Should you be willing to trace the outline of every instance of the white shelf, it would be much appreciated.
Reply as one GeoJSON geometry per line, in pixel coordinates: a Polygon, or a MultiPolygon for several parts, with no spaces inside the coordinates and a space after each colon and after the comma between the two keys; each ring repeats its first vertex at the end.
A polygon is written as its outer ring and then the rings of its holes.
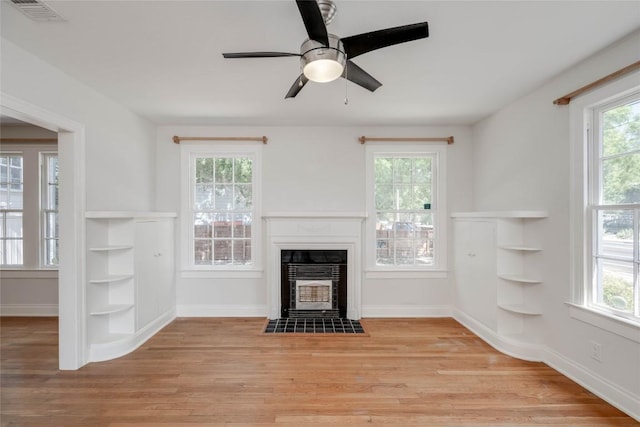
{"type": "Polygon", "coordinates": [[[107,284],[126,280],[134,277],[133,274],[127,274],[125,275],[113,275],[98,279],[93,279],[89,280],[89,283],[96,284],[107,284]]]}
{"type": "Polygon", "coordinates": [[[526,306],[521,304],[498,304],[498,307],[506,311],[518,314],[535,316],[542,315],[539,311],[526,306]]]}
{"type": "Polygon", "coordinates": [[[101,316],[106,315],[123,312],[129,310],[135,306],[132,304],[110,304],[91,311],[90,314],[93,316],[101,316]]]}
{"type": "Polygon", "coordinates": [[[106,252],[119,251],[133,249],[133,246],[129,245],[110,245],[108,246],[92,247],[88,250],[95,252],[106,252]]]}
{"type": "Polygon", "coordinates": [[[498,275],[499,278],[510,281],[517,282],[525,284],[537,284],[541,283],[541,280],[535,279],[528,277],[516,275],[498,275]]]}
{"type": "Polygon", "coordinates": [[[513,245],[502,245],[498,247],[501,249],[513,251],[530,252],[535,252],[540,251],[543,249],[536,247],[521,246],[513,245]]]}

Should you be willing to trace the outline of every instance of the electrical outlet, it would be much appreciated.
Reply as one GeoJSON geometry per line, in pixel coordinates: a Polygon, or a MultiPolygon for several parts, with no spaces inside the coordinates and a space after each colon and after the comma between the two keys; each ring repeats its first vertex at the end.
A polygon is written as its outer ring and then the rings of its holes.
{"type": "Polygon", "coordinates": [[[602,344],[593,341],[590,342],[591,346],[591,358],[599,362],[602,362],[602,344]]]}

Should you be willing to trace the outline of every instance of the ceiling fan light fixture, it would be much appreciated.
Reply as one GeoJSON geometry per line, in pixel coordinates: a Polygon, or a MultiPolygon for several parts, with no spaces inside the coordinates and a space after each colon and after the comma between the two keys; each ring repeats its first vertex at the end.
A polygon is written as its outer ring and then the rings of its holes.
{"type": "Polygon", "coordinates": [[[305,41],[301,47],[301,65],[303,73],[309,80],[321,83],[332,81],[340,77],[343,73],[346,62],[346,55],[343,50],[342,45],[338,37],[330,34],[329,37],[329,48],[316,41],[310,39],[305,41]]]}

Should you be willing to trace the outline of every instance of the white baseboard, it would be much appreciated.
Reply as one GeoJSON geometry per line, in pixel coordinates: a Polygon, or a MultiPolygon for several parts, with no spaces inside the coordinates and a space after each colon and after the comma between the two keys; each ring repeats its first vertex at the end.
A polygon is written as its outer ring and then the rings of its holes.
{"type": "Polygon", "coordinates": [[[168,324],[175,319],[176,315],[175,311],[171,309],[160,316],[146,326],[135,333],[129,334],[121,334],[118,338],[113,340],[89,345],[89,362],[96,362],[110,360],[117,358],[130,353],[139,347],[168,324]]]}
{"type": "Polygon", "coordinates": [[[522,342],[506,337],[501,336],[491,329],[479,321],[454,308],[452,317],[497,350],[503,353],[516,358],[529,361],[534,361],[538,362],[543,361],[543,357],[544,347],[537,345],[522,342]]]}
{"type": "Polygon", "coordinates": [[[0,306],[0,316],[12,316],[35,317],[58,317],[58,304],[4,304],[0,306]]]}
{"type": "Polygon", "coordinates": [[[196,305],[177,305],[177,316],[180,317],[263,317],[267,317],[268,310],[266,305],[196,305]]]}
{"type": "Polygon", "coordinates": [[[417,318],[438,317],[451,317],[452,314],[450,305],[425,306],[391,305],[386,305],[382,306],[362,306],[362,318],[402,318],[413,317],[417,318]]]}
{"type": "Polygon", "coordinates": [[[620,388],[605,379],[598,376],[582,366],[547,348],[544,354],[544,363],[561,373],[627,414],[640,422],[640,396],[620,388]]]}

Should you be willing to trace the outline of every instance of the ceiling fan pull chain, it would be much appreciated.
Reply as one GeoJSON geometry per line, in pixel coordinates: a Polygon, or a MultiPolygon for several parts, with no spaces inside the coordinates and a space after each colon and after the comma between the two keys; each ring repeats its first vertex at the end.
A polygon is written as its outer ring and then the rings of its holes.
{"type": "Polygon", "coordinates": [[[347,77],[348,73],[348,67],[345,67],[344,75],[345,85],[345,97],[344,104],[347,105],[348,105],[348,81],[347,77]]]}

